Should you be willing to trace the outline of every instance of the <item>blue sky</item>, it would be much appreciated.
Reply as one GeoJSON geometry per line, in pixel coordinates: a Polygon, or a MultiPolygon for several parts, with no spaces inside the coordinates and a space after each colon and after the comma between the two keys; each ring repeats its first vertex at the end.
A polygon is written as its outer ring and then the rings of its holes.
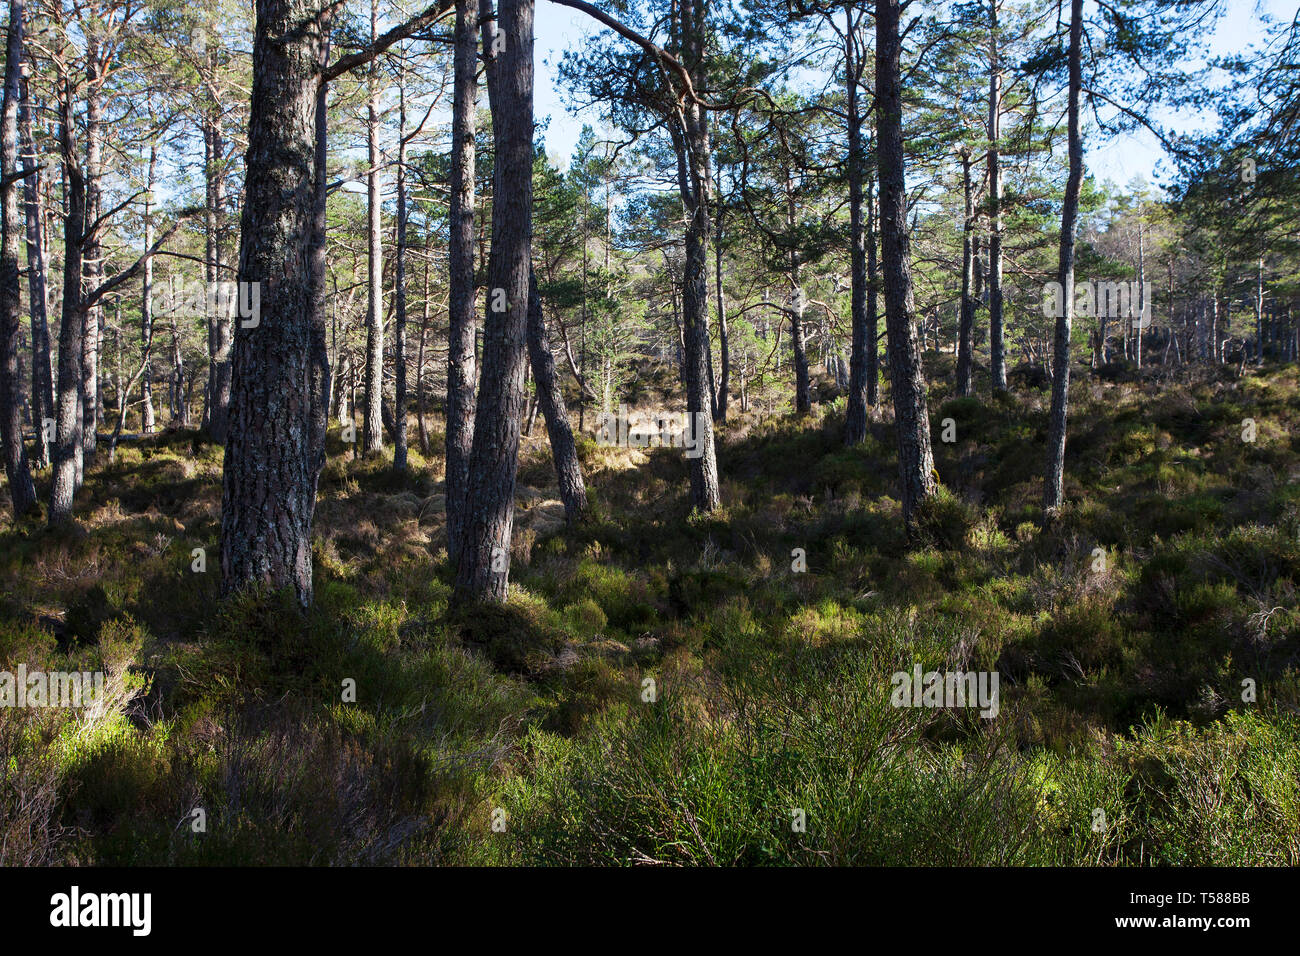
{"type": "MultiPolygon", "coordinates": [[[[575,117],[565,109],[556,75],[556,68],[565,50],[580,45],[584,36],[600,28],[583,13],[542,1],[537,4],[535,60],[536,70],[535,108],[538,118],[550,115],[550,126],[546,134],[548,153],[564,162],[570,156],[584,122],[598,125],[595,111],[575,117]]],[[[1091,145],[1086,162],[1094,174],[1122,185],[1139,175],[1153,184],[1157,179],[1155,168],[1165,154],[1155,137],[1144,131],[1091,145]]],[[[1221,54],[1243,50],[1261,37],[1261,12],[1288,23],[1295,15],[1298,0],[1226,0],[1228,12],[1219,22],[1211,44],[1213,52],[1221,54]]],[[[1176,118],[1167,112],[1161,118],[1162,122],[1182,128],[1202,128],[1206,123],[1197,117],[1176,118]]]]}

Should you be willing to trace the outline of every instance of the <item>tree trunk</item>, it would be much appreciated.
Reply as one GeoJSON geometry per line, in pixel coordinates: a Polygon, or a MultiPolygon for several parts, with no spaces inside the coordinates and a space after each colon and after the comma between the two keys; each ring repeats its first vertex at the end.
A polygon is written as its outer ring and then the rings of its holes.
{"type": "MultiPolygon", "coordinates": [[[[202,123],[204,142],[204,169],[205,181],[204,228],[205,243],[204,258],[204,275],[205,291],[209,297],[215,289],[216,276],[214,245],[216,229],[215,222],[215,201],[213,193],[213,140],[210,116],[204,116],[202,123]]],[[[201,428],[210,431],[213,388],[215,384],[215,358],[217,349],[215,319],[216,310],[210,307],[211,298],[206,298],[204,316],[206,324],[208,367],[208,377],[205,385],[203,407],[200,418],[201,428]]]]}
{"type": "Polygon", "coordinates": [[[875,186],[869,177],[867,184],[867,301],[867,326],[869,345],[867,352],[867,403],[869,408],[874,410],[879,405],[879,383],[880,377],[879,360],[879,291],[880,287],[877,239],[877,201],[874,194],[875,186]]]}
{"type": "Polygon", "coordinates": [[[186,375],[179,328],[177,322],[172,323],[172,360],[173,370],[171,380],[170,393],[173,423],[179,427],[188,429],[191,424],[189,405],[186,399],[185,383],[186,375]]]}
{"type": "Polygon", "coordinates": [[[518,447],[524,400],[525,344],[531,264],[532,217],[534,0],[500,0],[497,25],[503,44],[484,42],[495,145],[493,188],[492,238],[487,273],[489,305],[485,321],[482,370],[477,405],[463,528],[453,599],[460,604],[483,600],[503,602],[507,595],[518,447]]]}
{"type": "MultiPolygon", "coordinates": [[[[380,180],[381,153],[379,146],[379,88],[377,63],[372,63],[368,80],[367,127],[368,157],[367,191],[368,209],[367,241],[368,289],[365,383],[365,402],[363,450],[366,454],[379,453],[383,447],[383,430],[382,407],[384,345],[382,215],[380,180]]],[[[370,0],[370,30],[372,44],[378,36],[377,0],[370,0]]]]}
{"type": "Polygon", "coordinates": [[[82,431],[84,420],[82,409],[83,337],[85,330],[85,319],[82,301],[83,242],[86,219],[86,186],[75,139],[76,121],[72,105],[73,81],[65,75],[60,96],[60,139],[66,191],[64,231],[64,285],[58,359],[58,403],[53,467],[54,471],[49,522],[53,525],[69,522],[83,454],[82,431]]]}
{"type": "Polygon", "coordinates": [[[347,385],[350,380],[351,374],[350,358],[345,351],[338,360],[337,395],[337,417],[340,423],[346,423],[351,417],[350,410],[348,404],[348,392],[347,385]]]}
{"type": "Polygon", "coordinates": [[[585,486],[563,395],[555,369],[535,276],[531,276],[527,323],[527,341],[533,376],[536,382],[537,400],[545,420],[567,522],[572,525],[580,520],[587,506],[585,486]]]}
{"type": "Polygon", "coordinates": [[[859,106],[859,89],[862,67],[857,48],[857,33],[850,6],[846,6],[845,55],[848,151],[847,168],[849,192],[850,242],[851,332],[850,376],[845,423],[845,441],[848,446],[865,441],[868,430],[868,410],[873,401],[869,396],[869,354],[876,351],[873,331],[868,327],[867,300],[868,275],[866,242],[863,221],[863,184],[865,161],[862,139],[862,119],[859,106]]]}
{"type": "MultiPolygon", "coordinates": [[[[693,504],[700,512],[711,512],[721,506],[708,383],[710,356],[707,322],[706,240],[709,233],[708,202],[710,191],[710,142],[707,113],[698,102],[688,101],[680,109],[681,126],[674,129],[679,169],[679,184],[689,223],[686,231],[682,299],[687,410],[698,455],[688,460],[693,504]]],[[[698,88],[704,88],[704,30],[705,8],[701,0],[681,0],[680,9],[683,60],[698,88]]]]}
{"type": "MultiPolygon", "coordinates": [[[[233,317],[229,308],[224,307],[225,296],[216,299],[223,307],[217,308],[212,318],[214,350],[211,359],[208,426],[212,440],[223,445],[227,439],[231,394],[231,351],[233,344],[233,317]]],[[[211,124],[212,136],[211,176],[212,188],[212,270],[214,283],[227,282],[222,240],[224,225],[225,193],[224,135],[220,113],[220,105],[216,104],[211,124]]]]}
{"type": "Polygon", "coordinates": [[[973,240],[975,221],[971,174],[971,163],[969,150],[963,149],[962,156],[964,207],[963,243],[963,264],[959,323],[957,338],[957,394],[965,397],[973,395],[973,359],[972,355],[974,318],[975,312],[974,274],[975,252],[973,240]]]}
{"type": "Polygon", "coordinates": [[[1218,288],[1210,296],[1210,363],[1218,365],[1219,360],[1218,337],[1218,288]]]}
{"type": "MultiPolygon", "coordinates": [[[[331,311],[328,307],[327,231],[328,167],[328,83],[317,84],[313,137],[313,185],[311,234],[309,242],[309,273],[313,306],[309,326],[309,389],[312,400],[310,416],[310,467],[313,475],[318,476],[326,460],[325,444],[328,430],[333,377],[325,316],[331,311]]],[[[333,16],[332,8],[326,7],[320,15],[320,28],[324,38],[320,51],[320,67],[322,71],[328,66],[330,55],[330,31],[333,16]]],[[[350,395],[353,402],[348,416],[350,421],[355,411],[355,395],[350,395]]],[[[355,442],[351,447],[355,455],[355,442]]]]}
{"type": "Polygon", "coordinates": [[[141,323],[141,339],[145,352],[141,381],[142,395],[142,434],[152,435],[156,427],[155,413],[153,405],[149,349],[153,334],[153,257],[149,252],[154,240],[153,209],[153,191],[156,184],[157,152],[156,144],[150,144],[146,191],[143,214],[144,226],[144,258],[142,270],[141,323]]]}
{"type": "Polygon", "coordinates": [[[18,252],[23,236],[19,208],[17,171],[19,86],[24,44],[24,0],[11,0],[2,104],[0,111],[0,225],[0,438],[4,445],[4,465],[16,517],[39,510],[22,434],[22,391],[18,359],[21,324],[21,285],[18,252]]]}
{"type": "Polygon", "coordinates": [[[457,563],[465,521],[465,498],[469,480],[469,463],[475,425],[475,388],[476,382],[474,269],[476,156],[475,147],[478,41],[477,36],[478,0],[456,0],[456,10],[449,222],[449,315],[446,414],[445,493],[449,558],[457,563]]]}
{"type": "Polygon", "coordinates": [[[1254,302],[1257,343],[1256,354],[1256,365],[1262,365],[1264,356],[1263,311],[1264,294],[1263,289],[1263,260],[1262,256],[1258,258],[1257,273],[1256,294],[1254,302]]]}
{"type": "MultiPolygon", "coordinates": [[[[1171,249],[1169,258],[1166,264],[1167,268],[1167,305],[1170,341],[1173,346],[1175,364],[1179,364],[1181,360],[1177,330],[1175,323],[1174,261],[1175,250],[1171,249]]],[[[1166,351],[1167,358],[1169,350],[1167,346],[1166,351]]]]}
{"type": "Polygon", "coordinates": [[[1083,170],[1083,149],[1079,126],[1079,105],[1082,80],[1082,0],[1072,0],[1069,55],[1068,145],[1069,171],[1064,199],[1060,239],[1059,276],[1063,302],[1055,328],[1053,364],[1053,383],[1048,434],[1048,452],[1044,494],[1044,511],[1049,518],[1054,517],[1062,504],[1070,369],[1070,344],[1075,280],[1074,273],[1077,217],[1083,170]]]}
{"type": "Polygon", "coordinates": [[[1001,88],[1002,75],[1000,63],[998,24],[999,0],[990,0],[990,31],[989,54],[990,68],[988,124],[989,149],[987,157],[990,220],[988,281],[991,377],[994,391],[1005,391],[1007,387],[1004,335],[1004,319],[1002,277],[1002,230],[1001,207],[1002,192],[1000,160],[1001,88]]]}
{"type": "Polygon", "coordinates": [[[909,528],[914,527],[918,505],[935,493],[937,485],[932,453],[924,376],[916,332],[907,218],[900,68],[899,0],[876,0],[876,97],[881,226],[890,375],[898,439],[903,518],[909,528]]]}
{"type": "Polygon", "coordinates": [[[792,336],[793,362],[795,377],[795,409],[798,416],[806,416],[811,414],[811,389],[809,367],[806,352],[804,328],[804,316],[806,308],[806,298],[798,279],[798,270],[796,266],[794,298],[790,316],[792,336]]]}
{"type": "Polygon", "coordinates": [[[320,11],[310,0],[258,0],[245,196],[241,219],[240,282],[260,282],[261,321],[239,321],[234,338],[230,424],[224,465],[221,548],[222,590],[228,595],[248,587],[293,588],[300,605],[309,606],[312,595],[311,534],[317,475],[314,351],[319,337],[315,331],[316,287],[312,245],[315,234],[317,101],[324,43],[320,11]]]}
{"type": "MultiPolygon", "coordinates": [[[[88,40],[87,61],[86,127],[87,153],[85,167],[86,199],[86,221],[89,226],[86,238],[83,264],[86,278],[91,288],[99,286],[104,273],[103,250],[100,240],[102,226],[94,225],[102,211],[102,106],[101,89],[103,81],[100,46],[93,36],[88,40]]],[[[83,395],[82,464],[78,469],[77,486],[81,485],[84,466],[92,463],[97,447],[97,428],[101,418],[99,386],[99,357],[101,340],[102,308],[97,305],[83,310],[83,336],[82,391],[83,395]]]]}
{"type": "MultiPolygon", "coordinates": [[[[790,279],[792,286],[792,296],[790,317],[792,336],[793,362],[795,377],[795,409],[798,416],[811,415],[811,387],[809,369],[805,346],[804,317],[808,300],[801,284],[801,261],[798,249],[792,248],[790,252],[790,279]]],[[[787,166],[785,182],[787,227],[791,235],[795,234],[798,223],[791,172],[787,166]]]]}
{"type": "Polygon", "coordinates": [[[117,361],[118,373],[117,378],[118,412],[117,420],[109,441],[109,450],[108,459],[111,464],[115,459],[115,451],[125,424],[129,394],[144,375],[149,366],[151,342],[146,342],[143,346],[141,364],[128,382],[124,381],[121,364],[122,352],[122,339],[119,322],[117,336],[117,361]]]}
{"type": "Polygon", "coordinates": [[[400,474],[407,470],[408,445],[407,400],[406,337],[407,316],[406,311],[405,268],[407,219],[405,173],[407,146],[405,138],[406,110],[404,75],[399,91],[399,148],[397,174],[397,194],[394,303],[395,312],[394,347],[395,379],[394,420],[394,470],[400,474]]]}
{"type": "Polygon", "coordinates": [[[416,388],[416,411],[421,452],[427,459],[431,452],[425,413],[425,353],[427,336],[430,319],[430,303],[429,298],[431,265],[427,257],[427,248],[423,284],[422,317],[417,365],[416,388]]]}
{"type": "MultiPolygon", "coordinates": [[[[43,171],[39,171],[23,179],[28,276],[29,308],[33,357],[32,370],[32,406],[36,437],[36,463],[38,468],[48,468],[52,461],[52,448],[44,424],[46,419],[54,419],[55,413],[48,316],[49,304],[44,213],[42,200],[43,171]]],[[[20,79],[19,123],[24,167],[36,166],[38,162],[32,127],[32,110],[29,100],[29,85],[26,79],[20,79]]]]}
{"type": "Polygon", "coordinates": [[[718,185],[719,193],[715,229],[715,277],[719,330],[720,358],[720,373],[714,406],[716,411],[715,422],[725,422],[728,408],[730,381],[730,354],[727,321],[723,283],[723,251],[722,247],[724,220],[720,191],[721,187],[721,165],[719,160],[718,167],[718,185]]]}

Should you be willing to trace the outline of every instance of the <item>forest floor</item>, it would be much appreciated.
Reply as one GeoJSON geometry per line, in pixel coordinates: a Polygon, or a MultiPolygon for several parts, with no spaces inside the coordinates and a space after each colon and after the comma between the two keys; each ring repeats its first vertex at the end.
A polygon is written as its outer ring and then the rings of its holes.
{"type": "MultiPolygon", "coordinates": [[[[449,619],[439,458],[412,449],[410,473],[395,477],[388,458],[353,459],[335,431],[318,495],[314,609],[306,616],[274,594],[218,601],[221,449],[186,431],[123,444],[114,462],[89,469],[72,530],[48,531],[41,522],[0,524],[0,670],[107,671],[107,694],[89,710],[0,708],[0,864],[592,863],[749,864],[1300,864],[1300,383],[1295,366],[1244,375],[1077,374],[1067,453],[1066,509],[1048,530],[1039,525],[1048,392],[1022,382],[1007,395],[951,400],[937,384],[930,395],[936,462],[945,491],[927,510],[919,543],[904,536],[892,425],[877,421],[865,445],[842,447],[842,399],[805,420],[732,411],[719,448],[723,511],[692,517],[682,449],[614,449],[580,441],[593,512],[579,529],[564,528],[541,421],[524,445],[508,605],[449,619]],[[922,670],[998,672],[999,712],[891,705],[892,674],[922,670]],[[940,441],[949,418],[957,440],[940,441]]],[[[645,387],[633,404],[664,407],[664,393],[645,387]]],[[[926,370],[941,383],[946,358],[930,355],[926,370]]]]}

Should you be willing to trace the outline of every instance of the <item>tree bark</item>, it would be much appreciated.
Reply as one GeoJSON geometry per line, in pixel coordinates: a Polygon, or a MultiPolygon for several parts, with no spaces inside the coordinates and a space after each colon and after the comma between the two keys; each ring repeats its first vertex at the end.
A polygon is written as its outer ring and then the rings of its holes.
{"type": "Polygon", "coordinates": [[[936,492],[937,480],[933,462],[924,376],[916,331],[907,218],[900,67],[899,0],[876,0],[876,95],[883,271],[891,387],[898,439],[903,518],[909,529],[914,527],[918,505],[936,492]]]}
{"type": "Polygon", "coordinates": [[[148,435],[154,434],[156,424],[152,396],[151,372],[149,360],[149,353],[153,335],[153,258],[149,251],[154,241],[153,206],[153,192],[156,182],[157,154],[156,144],[151,143],[150,148],[143,216],[144,224],[144,260],[142,269],[141,318],[141,338],[145,353],[141,378],[142,400],[142,433],[148,435]]]}
{"type": "Polygon", "coordinates": [[[862,66],[857,46],[857,33],[852,17],[852,7],[846,5],[845,56],[848,151],[847,166],[849,194],[850,235],[851,336],[850,373],[845,426],[845,443],[850,446],[863,442],[867,436],[869,409],[873,402],[868,394],[870,354],[876,351],[875,335],[868,327],[866,241],[863,220],[863,184],[865,161],[862,138],[862,118],[859,105],[859,94],[862,66]]]}
{"type": "Polygon", "coordinates": [[[1004,340],[1004,302],[1002,282],[1003,267],[1001,202],[1002,194],[1000,159],[1001,89],[1002,74],[1000,60],[998,25],[999,0],[990,0],[989,83],[988,126],[989,148],[987,158],[989,190],[989,268],[988,279],[991,381],[994,392],[1007,390],[1006,363],[1004,340]]]}
{"type": "Polygon", "coordinates": [[[1257,345],[1256,352],[1256,365],[1262,365],[1264,357],[1263,306],[1264,297],[1263,286],[1263,257],[1260,256],[1257,263],[1256,292],[1254,303],[1257,345]]]}
{"type": "MultiPolygon", "coordinates": [[[[1146,309],[1151,306],[1146,300],[1145,271],[1145,246],[1142,222],[1139,218],[1138,227],[1139,234],[1138,269],[1138,294],[1132,306],[1137,310],[1138,317],[1135,326],[1134,354],[1137,368],[1142,369],[1142,340],[1145,329],[1142,324],[1146,314],[1146,309]]],[[[1219,361],[1219,348],[1218,337],[1216,331],[1215,352],[1215,361],[1219,361]]],[[[1141,214],[1141,208],[1139,204],[1139,217],[1141,214]]]]}
{"type": "Polygon", "coordinates": [[[446,410],[445,491],[449,556],[454,565],[458,559],[465,519],[465,497],[469,479],[469,463],[475,426],[475,387],[476,383],[474,265],[476,156],[475,147],[478,41],[477,36],[478,0],[456,0],[451,171],[450,175],[449,298],[448,362],[446,410]]]}
{"type": "Polygon", "coordinates": [[[718,207],[715,217],[715,279],[719,328],[720,362],[720,372],[714,405],[716,411],[715,420],[720,423],[725,422],[728,409],[730,384],[731,362],[723,281],[723,250],[722,245],[724,225],[724,216],[721,198],[721,166],[718,162],[718,207]]]}
{"type": "Polygon", "coordinates": [[[21,285],[18,250],[23,238],[18,199],[19,184],[17,178],[19,85],[23,59],[25,6],[23,0],[10,0],[6,63],[0,118],[0,238],[0,438],[4,445],[4,465],[15,517],[39,510],[22,434],[22,392],[18,358],[21,323],[21,285]]]}
{"type": "Polygon", "coordinates": [[[499,45],[484,37],[495,148],[493,179],[492,237],[487,274],[489,305],[485,321],[482,370],[476,413],[461,545],[452,600],[460,605],[477,601],[504,602],[507,595],[518,447],[524,401],[525,345],[532,243],[533,78],[534,0],[501,0],[498,10],[499,45]]]}
{"type": "MultiPolygon", "coordinates": [[[[310,252],[310,273],[313,307],[310,325],[309,387],[312,398],[311,423],[311,464],[314,474],[319,475],[326,458],[325,448],[331,404],[331,386],[333,381],[325,316],[328,312],[327,276],[328,122],[328,82],[321,82],[317,85],[314,124],[313,162],[314,182],[310,252]]],[[[332,8],[326,8],[321,14],[320,22],[324,40],[319,54],[322,75],[329,64],[330,54],[330,29],[333,17],[332,8]]]]}
{"type": "MultiPolygon", "coordinates": [[[[792,286],[792,298],[790,315],[792,338],[793,362],[795,377],[795,412],[800,417],[811,414],[811,383],[805,345],[804,316],[808,299],[802,287],[800,250],[793,247],[790,251],[790,279],[792,286]]],[[[793,184],[790,171],[787,166],[785,179],[787,227],[791,235],[795,234],[797,219],[793,184]]]]}
{"type": "MultiPolygon", "coordinates": [[[[231,393],[231,363],[230,354],[233,343],[233,319],[228,308],[218,308],[212,317],[214,350],[211,357],[210,405],[208,426],[212,440],[220,445],[225,443],[228,430],[231,393]]],[[[212,243],[213,283],[226,281],[225,259],[222,238],[224,227],[225,191],[224,134],[221,118],[221,108],[218,102],[213,108],[213,117],[211,122],[212,150],[210,173],[212,185],[212,243]]]]}
{"type": "MultiPolygon", "coordinates": [[[[205,179],[204,230],[205,243],[204,254],[204,274],[205,292],[210,296],[215,289],[216,279],[214,245],[215,231],[215,202],[213,194],[213,140],[210,116],[204,116],[202,123],[204,142],[204,173],[205,179]]],[[[210,299],[205,299],[204,317],[206,324],[208,367],[209,372],[205,386],[203,406],[200,418],[202,428],[210,431],[213,388],[215,384],[215,367],[216,343],[215,310],[207,305],[210,299]]]]}
{"type": "Polygon", "coordinates": [[[245,196],[241,219],[240,282],[260,282],[261,318],[256,324],[240,320],[234,336],[230,425],[224,463],[221,548],[222,588],[226,596],[251,586],[293,589],[300,605],[309,606],[312,595],[311,532],[318,473],[315,432],[317,417],[313,353],[317,346],[315,277],[312,248],[315,231],[317,104],[324,43],[320,11],[311,0],[258,0],[245,196]]]}
{"type": "Polygon", "coordinates": [[[869,177],[867,185],[867,302],[867,332],[869,343],[867,351],[867,403],[869,409],[875,409],[879,403],[879,382],[880,378],[879,361],[879,274],[877,227],[878,206],[873,194],[874,184],[869,177]]]}
{"type": "MultiPolygon", "coordinates": [[[[91,289],[99,285],[104,274],[103,249],[99,238],[103,227],[96,222],[102,211],[102,84],[104,80],[100,46],[92,34],[87,43],[86,144],[85,180],[86,196],[86,220],[89,225],[86,236],[83,264],[86,279],[91,289]]],[[[101,418],[99,387],[99,357],[101,340],[102,310],[98,305],[83,310],[83,337],[82,390],[83,396],[82,465],[78,467],[77,486],[81,486],[84,467],[92,462],[97,448],[97,428],[101,418]]]]}
{"type": "MultiPolygon", "coordinates": [[[[48,324],[49,303],[43,195],[43,170],[23,178],[29,305],[33,359],[32,368],[32,405],[36,436],[36,463],[38,468],[48,468],[52,461],[52,443],[47,437],[44,421],[55,417],[51,347],[48,324]]],[[[29,84],[24,77],[20,87],[19,122],[24,166],[36,166],[38,161],[33,134],[29,84]]]]}
{"type": "Polygon", "coordinates": [[[1055,325],[1052,398],[1049,416],[1047,465],[1044,494],[1044,512],[1049,519],[1056,515],[1062,503],[1070,370],[1070,345],[1075,279],[1074,272],[1078,210],[1083,171],[1083,150],[1079,125],[1079,105],[1082,82],[1082,0],[1072,0],[1068,62],[1069,77],[1068,132],[1069,172],[1063,204],[1060,244],[1058,280],[1062,290],[1062,308],[1055,325]]]}
{"type": "MultiPolygon", "coordinates": [[[[693,506],[701,512],[713,512],[721,505],[708,381],[710,356],[707,321],[708,302],[706,244],[709,233],[708,201],[710,194],[710,142],[707,112],[699,102],[689,98],[679,110],[680,126],[673,129],[678,161],[679,185],[687,215],[682,301],[687,409],[698,456],[688,459],[693,506]]],[[[682,0],[679,9],[682,57],[697,89],[704,84],[704,23],[707,11],[701,0],[682,0]]]]}
{"type": "Polygon", "coordinates": [[[423,282],[422,318],[420,330],[420,340],[417,363],[416,386],[416,412],[421,453],[427,458],[431,451],[425,412],[425,354],[427,337],[430,320],[430,277],[431,267],[426,250],[426,257],[423,282]]]}
{"type": "Polygon", "coordinates": [[[395,380],[394,417],[394,470],[400,474],[407,470],[408,447],[406,343],[407,321],[405,279],[407,220],[405,170],[407,160],[405,80],[403,75],[399,93],[399,147],[397,173],[397,210],[396,214],[394,307],[395,311],[394,346],[395,380]]]}
{"type": "Polygon", "coordinates": [[[60,139],[66,191],[64,230],[64,285],[58,359],[58,398],[53,481],[49,522],[53,525],[69,522],[83,454],[82,431],[84,420],[82,409],[83,341],[85,319],[82,301],[83,244],[86,221],[86,187],[84,174],[80,166],[75,135],[75,118],[72,105],[73,81],[64,75],[60,95],[60,139]]]}
{"type": "Polygon", "coordinates": [[[806,309],[806,298],[798,277],[798,269],[796,266],[794,294],[790,315],[792,338],[792,362],[795,375],[795,410],[797,416],[806,416],[811,414],[811,383],[805,343],[804,316],[806,309]]]}
{"type": "MultiPolygon", "coordinates": [[[[367,132],[369,170],[367,176],[368,220],[367,230],[368,250],[368,290],[365,383],[365,408],[363,433],[363,449],[366,454],[380,453],[383,447],[383,429],[382,410],[384,343],[382,217],[380,170],[382,159],[379,143],[379,90],[376,64],[372,62],[368,79],[367,132]]],[[[371,43],[378,37],[377,0],[371,0],[370,9],[371,43]]]]}
{"type": "Polygon", "coordinates": [[[538,402],[545,420],[560,491],[568,523],[572,525],[581,519],[587,507],[586,492],[573,434],[558,377],[542,310],[542,300],[537,288],[535,276],[530,276],[530,288],[527,322],[527,342],[538,402]]]}
{"type": "Polygon", "coordinates": [[[120,327],[120,323],[117,338],[118,374],[117,378],[118,412],[117,420],[109,441],[108,461],[112,463],[115,459],[115,452],[125,424],[129,394],[148,370],[152,342],[146,341],[143,347],[141,363],[129,381],[124,381],[121,366],[122,349],[120,327]]]}
{"type": "Polygon", "coordinates": [[[170,386],[170,397],[173,423],[179,428],[189,428],[191,424],[189,404],[186,398],[185,382],[186,372],[181,344],[179,325],[174,320],[171,327],[172,337],[172,372],[170,386]]]}
{"type": "Polygon", "coordinates": [[[963,149],[961,154],[963,177],[964,211],[963,238],[963,265],[959,323],[957,339],[957,394],[966,398],[973,394],[972,372],[973,368],[972,344],[975,309],[974,285],[975,281],[974,268],[975,255],[973,242],[975,221],[971,177],[971,163],[969,150],[963,149]]]}

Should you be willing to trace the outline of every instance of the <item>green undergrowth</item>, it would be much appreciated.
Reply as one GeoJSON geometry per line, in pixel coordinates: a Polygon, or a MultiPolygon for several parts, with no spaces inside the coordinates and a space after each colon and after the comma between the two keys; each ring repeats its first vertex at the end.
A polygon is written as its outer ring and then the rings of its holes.
{"type": "MultiPolygon", "coordinates": [[[[437,446],[395,476],[390,455],[356,459],[333,433],[317,513],[312,610],[276,593],[219,598],[220,449],[198,433],[174,432],[121,445],[114,462],[90,468],[71,529],[50,530],[35,520],[0,525],[0,671],[104,671],[110,690],[94,709],[0,708],[0,864],[841,864],[1294,865],[1300,861],[1300,441],[1300,384],[1292,367],[1244,376],[1077,376],[1067,449],[1066,507],[1046,526],[1040,511],[1046,392],[1026,385],[1004,395],[954,398],[936,384],[929,401],[940,493],[904,528],[892,423],[876,419],[864,444],[844,448],[842,400],[801,418],[733,407],[718,449],[723,509],[707,517],[690,512],[686,461],[678,449],[629,451],[578,441],[593,501],[588,521],[571,529],[518,520],[507,604],[450,613],[437,446]],[[891,678],[915,669],[998,673],[998,712],[892,706],[891,678]]],[[[520,483],[555,498],[543,429],[525,441],[520,483]]],[[[649,376],[637,386],[642,403],[670,405],[649,376]]]]}

